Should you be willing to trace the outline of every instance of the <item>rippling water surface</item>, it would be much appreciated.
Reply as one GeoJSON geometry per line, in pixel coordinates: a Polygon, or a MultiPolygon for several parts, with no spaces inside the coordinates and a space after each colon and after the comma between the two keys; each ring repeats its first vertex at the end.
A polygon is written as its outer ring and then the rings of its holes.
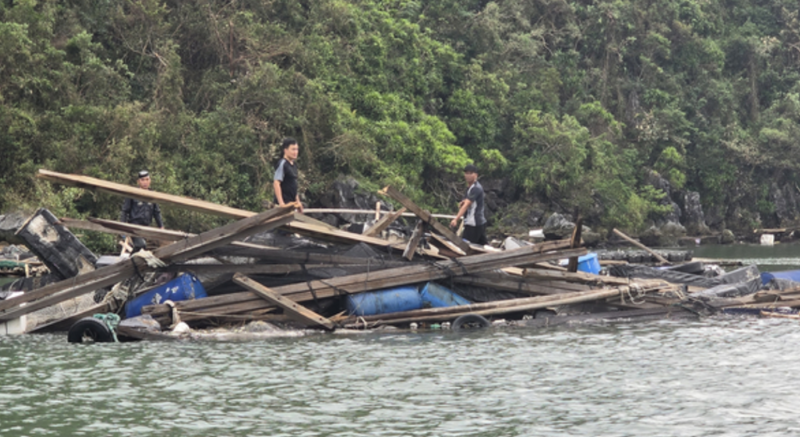
{"type": "Polygon", "coordinates": [[[324,335],[253,342],[151,342],[116,344],[70,345],[63,336],[0,337],[0,436],[65,435],[212,436],[509,436],[570,435],[593,436],[688,436],[797,435],[800,431],[800,394],[795,383],[799,360],[800,326],[794,319],[712,318],[694,322],[658,322],[533,329],[495,330],[466,334],[448,332],[353,335],[324,335]]]}

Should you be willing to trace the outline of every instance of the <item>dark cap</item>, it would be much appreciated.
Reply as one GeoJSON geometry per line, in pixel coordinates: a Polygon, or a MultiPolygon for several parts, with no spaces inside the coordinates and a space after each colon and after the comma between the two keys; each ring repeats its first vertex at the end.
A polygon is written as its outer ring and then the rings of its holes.
{"type": "Polygon", "coordinates": [[[147,170],[143,170],[138,172],[138,177],[139,179],[144,178],[148,176],[149,176],[149,172],[147,170]]]}
{"type": "Polygon", "coordinates": [[[471,164],[465,166],[463,171],[466,173],[478,173],[478,169],[475,165],[471,164]]]}

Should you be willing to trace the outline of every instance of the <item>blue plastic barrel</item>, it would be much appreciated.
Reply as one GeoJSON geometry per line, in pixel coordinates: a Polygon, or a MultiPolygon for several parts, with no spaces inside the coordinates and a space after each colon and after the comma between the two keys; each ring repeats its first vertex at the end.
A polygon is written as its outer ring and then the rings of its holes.
{"type": "Polygon", "coordinates": [[[793,281],[800,282],[800,270],[793,270],[791,271],[765,272],[761,273],[762,285],[765,285],[775,278],[780,279],[784,279],[793,281]]]}
{"type": "Polygon", "coordinates": [[[194,275],[186,273],[164,284],[157,286],[125,304],[125,317],[129,318],[141,315],[142,307],[149,305],[160,304],[167,300],[176,301],[182,301],[208,297],[201,282],[194,275]]]}
{"type": "Polygon", "coordinates": [[[428,282],[423,288],[420,294],[423,302],[423,306],[432,308],[456,306],[461,305],[467,305],[471,303],[470,301],[457,294],[445,287],[433,282],[428,282]]]}
{"type": "Polygon", "coordinates": [[[594,274],[599,274],[600,270],[600,265],[596,253],[590,253],[583,256],[578,257],[578,270],[581,271],[594,274]]]}
{"type": "Polygon", "coordinates": [[[346,301],[346,306],[348,313],[352,315],[363,316],[382,314],[420,309],[423,307],[423,302],[417,287],[411,286],[405,286],[391,289],[348,295],[346,301]]]}

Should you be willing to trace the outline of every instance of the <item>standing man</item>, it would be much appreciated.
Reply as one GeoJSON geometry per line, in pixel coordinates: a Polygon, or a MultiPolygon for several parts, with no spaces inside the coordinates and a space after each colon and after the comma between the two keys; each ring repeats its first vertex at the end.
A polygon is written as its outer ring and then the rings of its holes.
{"type": "MultiPolygon", "coordinates": [[[[164,229],[162,217],[160,209],[157,204],[136,200],[128,197],[123,203],[120,221],[143,226],[150,226],[154,217],[159,228],[164,229]]],[[[151,181],[148,170],[143,170],[138,173],[137,185],[140,189],[149,190],[151,181]]],[[[132,236],[133,247],[133,253],[146,248],[146,241],[140,237],[132,236]]]]}
{"type": "Polygon", "coordinates": [[[303,208],[299,198],[298,187],[298,172],[296,162],[299,152],[299,146],[295,139],[286,137],[283,141],[282,145],[283,155],[276,168],[273,183],[275,195],[275,202],[282,207],[289,203],[297,202],[299,212],[303,213],[303,208]]]}
{"type": "Polygon", "coordinates": [[[460,207],[456,216],[449,225],[453,228],[457,227],[459,218],[464,217],[464,227],[463,238],[475,244],[483,245],[487,244],[487,239],[485,234],[486,226],[486,222],[484,210],[484,191],[481,185],[478,181],[478,168],[471,164],[464,167],[464,176],[468,186],[464,199],[459,203],[460,207]]]}

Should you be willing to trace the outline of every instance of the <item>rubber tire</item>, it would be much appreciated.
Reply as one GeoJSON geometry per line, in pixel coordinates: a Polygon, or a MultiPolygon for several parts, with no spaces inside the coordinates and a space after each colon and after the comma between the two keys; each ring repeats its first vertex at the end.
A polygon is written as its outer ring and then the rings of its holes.
{"type": "Polygon", "coordinates": [[[460,316],[453,321],[451,325],[451,329],[455,331],[462,330],[476,329],[480,329],[487,328],[491,326],[491,322],[484,317],[480,315],[476,314],[466,314],[461,316],[460,316]]]}
{"type": "Polygon", "coordinates": [[[534,311],[533,315],[534,319],[540,319],[552,317],[558,316],[557,315],[556,311],[549,309],[540,309],[535,311],[534,311]]]}
{"type": "Polygon", "coordinates": [[[95,342],[103,343],[104,342],[113,342],[114,340],[113,334],[106,324],[101,320],[91,317],[87,317],[80,320],[70,327],[68,334],[68,343],[83,343],[86,337],[90,338],[95,342]]]}

